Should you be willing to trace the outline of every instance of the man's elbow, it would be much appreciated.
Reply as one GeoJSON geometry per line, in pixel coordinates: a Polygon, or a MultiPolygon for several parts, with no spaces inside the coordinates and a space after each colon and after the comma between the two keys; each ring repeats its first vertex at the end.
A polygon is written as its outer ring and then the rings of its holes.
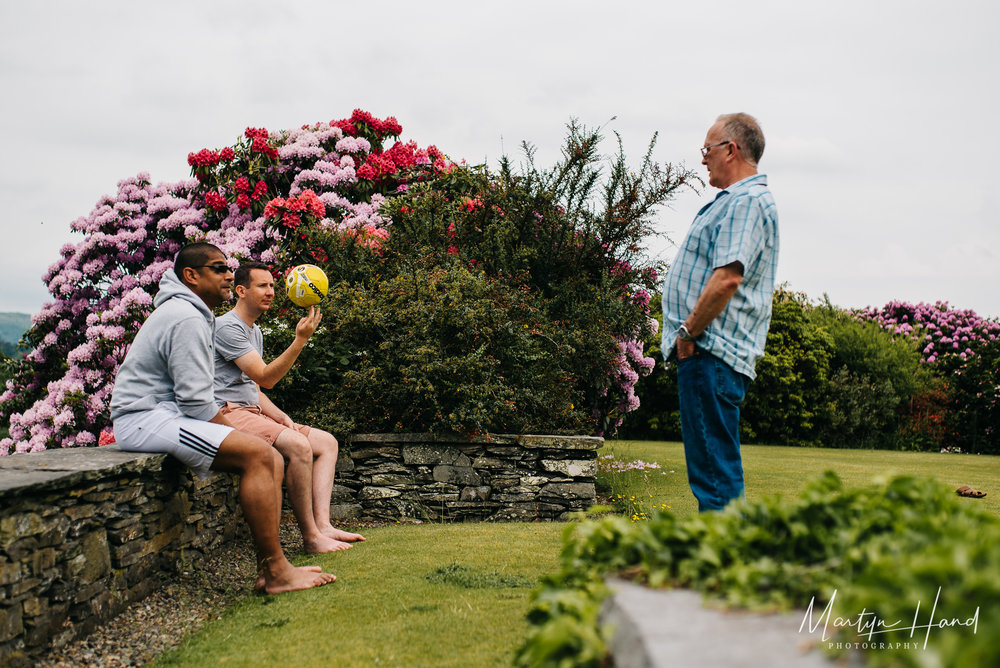
{"type": "Polygon", "coordinates": [[[277,384],[277,380],[264,377],[256,381],[258,385],[262,388],[267,389],[271,389],[277,384]]]}

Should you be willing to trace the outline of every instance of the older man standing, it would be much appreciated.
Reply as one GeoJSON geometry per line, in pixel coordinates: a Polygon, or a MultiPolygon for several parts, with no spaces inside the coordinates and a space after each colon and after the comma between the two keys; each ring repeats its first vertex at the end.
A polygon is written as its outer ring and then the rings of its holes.
{"type": "Polygon", "coordinates": [[[756,119],[744,113],[721,115],[708,132],[701,151],[711,186],[721,189],[714,200],[699,211],[664,281],[662,347],[668,360],[676,355],[682,431],[689,481],[701,511],[717,510],[745,493],[739,439],[739,409],[764,349],[770,320],[779,244],[777,211],[765,177],[756,170],[764,149],[764,138],[756,119]]]}

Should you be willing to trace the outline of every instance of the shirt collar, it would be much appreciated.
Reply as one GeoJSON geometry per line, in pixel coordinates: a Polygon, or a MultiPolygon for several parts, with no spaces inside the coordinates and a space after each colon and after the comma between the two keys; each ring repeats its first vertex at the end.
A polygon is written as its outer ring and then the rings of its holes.
{"type": "Polygon", "coordinates": [[[758,173],[743,179],[732,184],[726,188],[721,190],[719,194],[730,193],[737,190],[746,189],[753,185],[767,185],[766,174],[758,173]]]}

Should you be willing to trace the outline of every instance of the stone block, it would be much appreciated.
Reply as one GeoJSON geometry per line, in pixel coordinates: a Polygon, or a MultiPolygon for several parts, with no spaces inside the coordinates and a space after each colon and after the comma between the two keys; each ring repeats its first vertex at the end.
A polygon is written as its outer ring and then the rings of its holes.
{"type": "Polygon", "coordinates": [[[414,480],[411,475],[399,473],[384,473],[371,475],[370,480],[370,484],[376,486],[392,486],[413,484],[414,480]]]}
{"type": "Polygon", "coordinates": [[[468,456],[456,447],[445,447],[433,445],[413,445],[403,447],[403,462],[409,466],[424,465],[428,466],[445,465],[466,467],[471,465],[471,461],[468,456]]]}
{"type": "Polygon", "coordinates": [[[398,459],[400,454],[400,448],[393,446],[383,446],[379,447],[368,447],[357,449],[352,449],[350,455],[356,467],[358,464],[358,460],[362,460],[380,457],[388,459],[398,459]]]}
{"type": "Polygon", "coordinates": [[[540,486],[549,483],[549,478],[542,476],[532,476],[524,476],[520,478],[519,482],[521,486],[540,486]]]}
{"type": "Polygon", "coordinates": [[[440,465],[433,468],[433,476],[435,481],[461,485],[481,486],[482,482],[481,478],[471,466],[454,466],[440,465]]]}
{"type": "Polygon", "coordinates": [[[21,606],[17,605],[0,608],[0,642],[6,642],[15,638],[24,632],[24,621],[21,615],[21,606]]]}
{"type": "Polygon", "coordinates": [[[63,512],[70,521],[74,523],[78,522],[80,520],[92,517],[96,514],[96,506],[92,504],[81,504],[65,508],[63,512]]]}
{"type": "Polygon", "coordinates": [[[0,518],[0,549],[6,549],[15,542],[26,537],[40,535],[46,528],[43,516],[36,512],[24,512],[0,518]]]}
{"type": "Polygon", "coordinates": [[[530,449],[576,450],[597,451],[604,443],[604,439],[599,437],[585,436],[535,435],[523,435],[518,438],[518,442],[522,447],[530,449]]]}
{"type": "Polygon", "coordinates": [[[366,486],[359,492],[359,500],[371,500],[392,498],[401,496],[401,492],[394,489],[382,487],[366,486]]]}
{"type": "Polygon", "coordinates": [[[596,464],[596,460],[560,460],[542,459],[540,463],[543,469],[550,472],[559,473],[565,476],[573,478],[584,477],[593,477],[596,473],[597,468],[596,464]]]}
{"type": "Polygon", "coordinates": [[[538,517],[534,504],[513,504],[502,508],[489,517],[490,520],[497,521],[531,521],[538,517]]]}
{"type": "Polygon", "coordinates": [[[496,457],[490,457],[485,455],[481,455],[476,457],[472,464],[473,468],[480,469],[505,469],[509,467],[505,461],[496,457]]]}
{"type": "Polygon", "coordinates": [[[467,487],[463,488],[460,494],[460,501],[484,501],[489,499],[492,491],[490,487],[486,486],[480,486],[476,487],[467,487]]]}
{"type": "Polygon", "coordinates": [[[363,515],[363,507],[359,504],[333,504],[330,511],[331,520],[336,521],[340,521],[356,519],[363,515]]]}
{"type": "Polygon", "coordinates": [[[596,491],[593,483],[572,482],[574,483],[551,483],[543,486],[540,493],[542,497],[552,497],[564,499],[573,499],[594,500],[596,497],[596,491]]]}
{"type": "Polygon", "coordinates": [[[353,500],[353,493],[351,489],[342,485],[334,484],[331,500],[335,502],[341,502],[353,500]]]}
{"type": "Polygon", "coordinates": [[[4,563],[0,563],[0,585],[5,585],[10,584],[19,580],[21,576],[21,564],[17,562],[6,562],[4,563]]]}

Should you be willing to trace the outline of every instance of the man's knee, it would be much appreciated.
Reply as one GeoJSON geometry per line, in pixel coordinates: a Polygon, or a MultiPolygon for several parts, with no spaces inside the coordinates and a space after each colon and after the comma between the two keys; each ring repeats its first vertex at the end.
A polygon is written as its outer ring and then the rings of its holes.
{"type": "Polygon", "coordinates": [[[275,441],[275,449],[291,462],[294,461],[312,461],[312,447],[310,442],[306,436],[295,430],[291,429],[284,429],[275,441]]]}
{"type": "Polygon", "coordinates": [[[339,445],[337,439],[331,434],[325,431],[314,428],[311,428],[309,432],[309,440],[314,455],[318,457],[324,454],[329,454],[334,457],[338,455],[339,445]]]}

